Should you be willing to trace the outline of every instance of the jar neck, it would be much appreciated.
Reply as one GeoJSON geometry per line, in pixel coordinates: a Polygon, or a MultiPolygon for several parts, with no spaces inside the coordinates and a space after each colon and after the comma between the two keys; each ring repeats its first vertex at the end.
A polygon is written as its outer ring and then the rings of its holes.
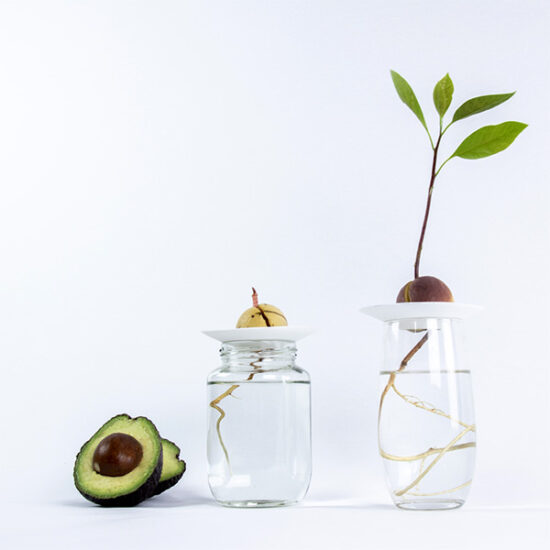
{"type": "Polygon", "coordinates": [[[256,370],[260,369],[264,371],[291,367],[295,367],[296,347],[295,342],[274,340],[260,340],[256,341],[242,341],[224,342],[220,350],[220,354],[222,361],[222,366],[233,370],[256,370]]]}
{"type": "Polygon", "coordinates": [[[452,371],[459,369],[464,369],[462,354],[463,341],[460,329],[461,320],[446,318],[426,318],[404,319],[387,322],[384,341],[384,371],[391,372],[399,370],[409,372],[422,370],[431,372],[452,371]]]}
{"type": "Polygon", "coordinates": [[[461,328],[462,321],[459,319],[445,318],[421,317],[419,318],[415,318],[395,320],[386,321],[386,328],[390,330],[425,331],[431,331],[454,330],[461,328]]]}

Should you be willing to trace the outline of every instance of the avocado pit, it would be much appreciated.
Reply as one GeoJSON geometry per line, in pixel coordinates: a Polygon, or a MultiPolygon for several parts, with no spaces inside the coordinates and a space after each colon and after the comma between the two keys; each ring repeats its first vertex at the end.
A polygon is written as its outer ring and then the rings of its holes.
{"type": "Polygon", "coordinates": [[[117,432],[109,435],[100,441],[93,455],[92,461],[94,471],[103,476],[116,477],[124,476],[136,468],[142,460],[143,454],[143,449],[141,443],[133,437],[127,434],[117,432]]]}
{"type": "Polygon", "coordinates": [[[452,293],[448,286],[441,280],[435,277],[429,276],[422,276],[410,281],[400,289],[399,293],[396,299],[397,303],[408,302],[450,302],[454,301],[452,293]]]}
{"type": "Polygon", "coordinates": [[[268,327],[281,326],[288,326],[287,319],[280,309],[272,305],[264,303],[260,304],[258,302],[258,295],[255,289],[251,288],[253,292],[252,297],[253,306],[242,313],[237,322],[236,328],[268,327]]]}

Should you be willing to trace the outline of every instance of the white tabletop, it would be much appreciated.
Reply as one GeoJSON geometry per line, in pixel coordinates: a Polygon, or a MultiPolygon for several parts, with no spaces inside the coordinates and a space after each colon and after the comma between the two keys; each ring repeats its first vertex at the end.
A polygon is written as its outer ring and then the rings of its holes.
{"type": "Polygon", "coordinates": [[[134,508],[106,509],[89,503],[71,491],[67,495],[36,503],[23,499],[18,502],[4,502],[1,512],[0,546],[5,549],[48,548],[90,550],[118,548],[146,549],[159,547],[193,550],[211,549],[215,550],[314,549],[408,549],[493,549],[541,548],[548,539],[549,509],[542,506],[479,505],[472,501],[459,510],[442,512],[408,512],[398,510],[384,498],[334,498],[334,492],[313,491],[300,505],[285,508],[245,510],[224,508],[214,503],[206,490],[190,488],[182,483],[163,495],[134,508]]]}

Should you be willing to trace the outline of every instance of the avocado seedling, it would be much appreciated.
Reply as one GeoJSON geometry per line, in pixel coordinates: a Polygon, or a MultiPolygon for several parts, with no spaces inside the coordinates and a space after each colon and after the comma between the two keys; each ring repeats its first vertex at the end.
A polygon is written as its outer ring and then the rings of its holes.
{"type": "MultiPolygon", "coordinates": [[[[270,327],[281,326],[289,326],[286,318],[280,309],[272,305],[263,303],[258,304],[258,295],[254,287],[252,287],[252,307],[244,311],[237,321],[236,328],[270,327]]],[[[220,414],[216,423],[216,430],[219,442],[227,462],[230,468],[229,454],[223,440],[221,432],[221,423],[226,415],[225,411],[220,407],[220,403],[228,396],[233,396],[233,392],[241,385],[234,384],[208,404],[220,414]]],[[[260,371],[262,358],[249,364],[253,367],[254,371],[250,373],[246,380],[249,381],[260,371]]]]}
{"type": "Polygon", "coordinates": [[[82,447],[76,458],[73,475],[76,488],[87,499],[94,503],[109,507],[120,506],[134,506],[154,495],[159,494],[177,483],[185,471],[185,462],[179,459],[179,448],[171,442],[160,438],[158,431],[152,421],[145,417],[132,418],[126,414],[120,414],[107,421],[82,447]]]}
{"type": "MultiPolygon", "coordinates": [[[[436,179],[445,165],[454,158],[479,159],[493,155],[506,149],[526,127],[524,123],[513,121],[504,122],[498,125],[484,126],[466,137],[449,157],[438,165],[438,157],[442,140],[447,131],[452,125],[461,120],[496,107],[511,98],[516,92],[479,96],[466,101],[455,111],[451,120],[445,125],[444,118],[451,104],[454,88],[451,78],[446,74],[435,86],[433,93],[433,100],[439,118],[437,136],[434,141],[429,130],[419,103],[409,83],[395,71],[391,71],[392,80],[399,97],[409,108],[420,122],[427,134],[433,153],[426,206],[414,263],[414,278],[403,286],[398,293],[396,302],[454,302],[453,294],[447,285],[438,278],[430,276],[420,276],[420,263],[436,179]]],[[[421,494],[411,492],[438,462],[449,452],[475,446],[475,442],[460,443],[460,439],[471,431],[475,431],[475,425],[465,423],[415,396],[402,394],[395,385],[396,375],[403,371],[428,340],[429,334],[428,329],[420,329],[424,334],[402,360],[397,370],[391,373],[381,395],[379,406],[379,420],[382,412],[384,401],[390,390],[408,404],[433,414],[447,418],[462,427],[462,431],[445,446],[429,449],[425,452],[412,456],[395,456],[385,452],[380,445],[380,454],[384,459],[405,462],[420,462],[419,474],[409,485],[395,492],[396,496],[408,495],[425,496],[434,496],[441,493],[421,494]],[[433,460],[425,467],[425,460],[433,456],[433,460]]],[[[444,492],[455,491],[469,484],[471,480],[444,492]]]]}
{"type": "Polygon", "coordinates": [[[454,158],[460,158],[473,160],[491,156],[508,148],[527,125],[521,122],[509,121],[496,125],[485,126],[477,130],[464,139],[453,153],[438,166],[438,157],[443,136],[452,125],[461,120],[496,107],[511,98],[516,92],[480,96],[467,100],[455,112],[452,119],[445,126],[444,117],[451,104],[455,86],[447,73],[435,86],[433,92],[434,105],[439,116],[437,137],[434,141],[428,127],[422,110],[414,92],[408,82],[400,75],[392,69],[391,76],[396,90],[401,100],[407,105],[417,118],[427,133],[433,154],[432,159],[426,206],[414,263],[414,279],[408,282],[400,291],[397,297],[397,302],[453,301],[453,295],[445,283],[435,277],[420,277],[420,260],[430,212],[435,182],[443,167],[454,158]]]}

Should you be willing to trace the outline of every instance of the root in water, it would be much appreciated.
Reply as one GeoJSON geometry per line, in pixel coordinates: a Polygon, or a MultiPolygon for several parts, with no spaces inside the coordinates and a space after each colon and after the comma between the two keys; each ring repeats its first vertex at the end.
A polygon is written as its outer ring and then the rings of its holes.
{"type": "Polygon", "coordinates": [[[216,429],[219,441],[221,446],[227,462],[231,469],[230,462],[228,452],[223,440],[220,427],[221,423],[223,419],[226,415],[225,411],[218,404],[224,399],[233,393],[239,386],[238,384],[235,384],[216,398],[210,403],[210,406],[220,413],[219,417],[216,424],[216,429]]]}
{"type": "Polygon", "coordinates": [[[434,407],[434,406],[430,404],[420,400],[414,396],[406,395],[399,392],[394,384],[392,384],[392,388],[396,394],[408,403],[414,406],[422,409],[434,414],[447,418],[453,422],[458,424],[466,428],[469,428],[473,431],[475,431],[475,425],[470,425],[465,423],[458,419],[452,417],[443,411],[434,407]]]}
{"type": "Polygon", "coordinates": [[[399,372],[403,371],[406,367],[408,363],[414,356],[423,346],[426,342],[428,338],[428,334],[427,332],[422,338],[409,352],[402,361],[397,371],[390,374],[387,385],[385,387],[382,393],[379,406],[379,419],[382,408],[383,403],[386,396],[389,391],[394,384],[396,375],[399,372]]]}
{"type": "Polygon", "coordinates": [[[391,389],[402,399],[409,404],[433,414],[444,417],[464,428],[464,430],[460,433],[443,448],[430,448],[426,451],[416,455],[404,456],[391,455],[383,450],[379,440],[380,455],[387,460],[403,462],[412,462],[420,460],[419,474],[412,482],[403,489],[393,492],[397,497],[407,494],[414,496],[434,496],[449,493],[465,487],[470,484],[471,480],[452,489],[434,493],[410,493],[410,490],[417,486],[420,482],[443,457],[446,453],[477,446],[475,442],[456,444],[460,439],[470,432],[475,432],[475,426],[463,422],[459,419],[454,418],[445,412],[426,402],[414,396],[402,394],[395,385],[396,374],[405,369],[409,362],[424,345],[428,339],[429,333],[427,332],[407,354],[402,361],[397,371],[391,373],[387,383],[382,392],[379,407],[379,423],[385,398],[391,389]],[[429,465],[424,469],[425,459],[432,455],[436,455],[429,465]]]}
{"type": "Polygon", "coordinates": [[[402,496],[417,485],[429,472],[441,459],[449,449],[451,447],[467,433],[472,430],[470,428],[466,428],[455,437],[447,446],[442,449],[436,457],[425,470],[418,475],[417,478],[404,488],[394,493],[397,496],[402,496]]]}
{"type": "MultiPolygon", "coordinates": [[[[404,462],[412,462],[420,460],[424,461],[427,458],[432,455],[440,452],[444,448],[431,448],[426,451],[422,453],[416,455],[406,456],[402,456],[392,455],[387,453],[381,449],[379,454],[384,458],[388,460],[404,462]]],[[[476,442],[470,442],[451,446],[447,451],[448,452],[474,447],[476,446],[476,442]]],[[[420,469],[422,472],[423,463],[421,463],[420,469]]]]}
{"type": "MultiPolygon", "coordinates": [[[[235,397],[232,393],[241,386],[238,384],[234,384],[212,401],[210,402],[209,406],[216,410],[220,415],[216,423],[216,427],[217,435],[230,471],[231,471],[231,465],[228,452],[222,437],[221,430],[221,421],[225,418],[226,414],[224,410],[219,405],[222,400],[229,396],[235,397]]],[[[261,366],[256,363],[261,363],[263,359],[261,358],[256,362],[251,363],[254,369],[247,378],[247,381],[252,380],[255,374],[262,373],[261,366]]]]}
{"type": "Polygon", "coordinates": [[[411,492],[407,493],[411,496],[428,497],[433,496],[437,496],[454,492],[455,491],[459,490],[466,487],[471,484],[472,480],[470,480],[456,487],[442,491],[429,493],[411,492]]]}

